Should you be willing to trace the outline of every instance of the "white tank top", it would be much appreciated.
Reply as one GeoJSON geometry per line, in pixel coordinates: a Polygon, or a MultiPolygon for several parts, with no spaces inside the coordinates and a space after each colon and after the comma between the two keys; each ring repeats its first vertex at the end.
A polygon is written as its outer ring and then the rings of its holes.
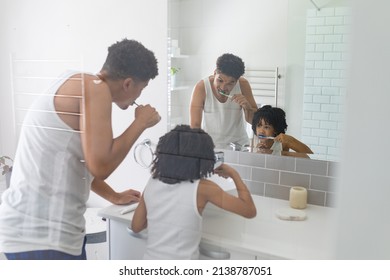
{"type": "Polygon", "coordinates": [[[53,98],[60,85],[69,77],[77,72],[68,72],[52,86],[48,92],[37,99],[26,116],[22,127],[14,163],[10,188],[3,193],[0,209],[0,251],[9,253],[36,250],[56,250],[75,255],[80,255],[85,233],[85,221],[83,216],[89,194],[92,178],[83,161],[80,133],[67,126],[59,117],[55,111],[53,98]]]}
{"type": "MultiPolygon", "coordinates": [[[[209,79],[208,77],[203,79],[205,86],[206,96],[202,121],[202,127],[212,138],[216,147],[217,148],[228,149],[231,142],[235,142],[241,145],[249,144],[249,139],[246,130],[246,123],[243,110],[237,103],[233,102],[229,99],[224,103],[221,103],[213,94],[209,79]]],[[[229,96],[236,94],[241,94],[239,82],[237,82],[229,96]]]]}
{"type": "Polygon", "coordinates": [[[192,183],[187,181],[176,184],[166,184],[156,179],[150,178],[144,190],[144,199],[146,204],[147,214],[147,229],[148,235],[145,255],[143,259],[198,259],[199,255],[198,247],[201,239],[202,227],[202,218],[197,209],[197,192],[199,181],[198,179],[192,183]]]}

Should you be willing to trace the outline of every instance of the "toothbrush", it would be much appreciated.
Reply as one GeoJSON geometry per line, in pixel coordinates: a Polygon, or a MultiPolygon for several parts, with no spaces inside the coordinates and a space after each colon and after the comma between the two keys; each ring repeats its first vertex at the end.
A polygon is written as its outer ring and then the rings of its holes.
{"type": "Polygon", "coordinates": [[[139,105],[134,101],[132,105],[136,105],[137,107],[141,106],[139,105]]]}
{"type": "Polygon", "coordinates": [[[229,95],[224,92],[225,91],[219,90],[217,88],[218,93],[231,99],[233,97],[229,95]]]}
{"type": "Polygon", "coordinates": [[[269,139],[273,140],[276,138],[274,137],[262,135],[258,135],[258,138],[261,139],[269,139]]]}

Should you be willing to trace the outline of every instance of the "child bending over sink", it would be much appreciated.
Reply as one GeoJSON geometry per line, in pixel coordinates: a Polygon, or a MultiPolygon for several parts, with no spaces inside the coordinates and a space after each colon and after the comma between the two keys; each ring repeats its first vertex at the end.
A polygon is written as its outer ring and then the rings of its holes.
{"type": "Polygon", "coordinates": [[[247,218],[252,218],[256,216],[256,209],[249,191],[236,170],[227,164],[223,164],[214,169],[215,160],[214,151],[214,144],[212,138],[200,128],[191,128],[187,125],[180,125],[160,138],[155,153],[156,157],[153,162],[151,171],[152,175],[146,186],[132,220],[132,230],[137,233],[147,227],[147,243],[144,259],[197,259],[199,255],[198,247],[201,239],[202,229],[202,213],[207,203],[209,202],[223,209],[237,214],[247,218]],[[232,178],[237,189],[238,197],[232,195],[226,192],[214,182],[206,179],[214,173],[225,178],[232,178]]]}

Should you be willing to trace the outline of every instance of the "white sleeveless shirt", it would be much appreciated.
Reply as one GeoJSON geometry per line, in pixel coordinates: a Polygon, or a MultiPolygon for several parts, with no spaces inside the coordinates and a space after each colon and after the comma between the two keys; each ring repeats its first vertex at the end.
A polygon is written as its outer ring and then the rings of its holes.
{"type": "MultiPolygon", "coordinates": [[[[237,103],[233,102],[229,99],[224,103],[222,103],[214,96],[209,79],[209,76],[203,79],[205,87],[206,94],[202,122],[202,127],[212,138],[217,149],[218,148],[228,148],[231,142],[235,142],[241,145],[249,144],[248,135],[246,131],[246,122],[243,110],[237,103]]],[[[231,97],[235,94],[241,94],[239,82],[237,82],[230,94],[231,97]]]]}
{"type": "Polygon", "coordinates": [[[57,114],[54,105],[54,95],[65,80],[77,72],[68,72],[61,77],[50,89],[47,93],[36,100],[26,116],[22,127],[12,173],[10,188],[3,193],[0,209],[0,252],[10,253],[35,250],[56,250],[75,255],[80,255],[85,233],[85,221],[83,216],[89,195],[92,178],[84,163],[81,143],[80,132],[74,130],[63,122],[57,114]]]}
{"type": "Polygon", "coordinates": [[[198,211],[197,204],[197,194],[199,179],[192,183],[187,181],[175,184],[166,184],[156,179],[150,178],[144,190],[144,196],[147,212],[147,229],[148,235],[145,255],[143,259],[198,259],[199,255],[198,247],[201,239],[202,227],[202,218],[198,211]]]}

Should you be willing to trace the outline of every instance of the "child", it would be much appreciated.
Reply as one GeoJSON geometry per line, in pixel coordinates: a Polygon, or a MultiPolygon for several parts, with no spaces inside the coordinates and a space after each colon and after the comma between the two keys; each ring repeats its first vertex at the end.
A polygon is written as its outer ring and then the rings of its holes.
{"type": "Polygon", "coordinates": [[[253,132],[259,137],[259,141],[257,148],[261,150],[268,149],[275,150],[279,150],[280,154],[285,155],[308,157],[306,154],[312,154],[313,152],[309,147],[292,136],[285,134],[287,127],[285,111],[279,108],[266,105],[256,111],[253,118],[252,127],[253,132]],[[291,154],[290,150],[296,152],[291,154]],[[277,146],[281,146],[280,150],[277,146]]]}
{"type": "Polygon", "coordinates": [[[214,144],[212,138],[200,128],[191,128],[187,125],[180,125],[160,138],[155,152],[156,156],[152,166],[152,175],[147,184],[138,206],[135,211],[132,222],[132,231],[139,232],[147,227],[148,233],[146,251],[144,255],[144,259],[197,259],[199,255],[198,247],[201,239],[202,229],[202,213],[207,203],[210,202],[223,209],[237,214],[247,218],[252,218],[256,216],[256,209],[249,191],[237,171],[227,164],[223,164],[214,170],[215,157],[214,152],[214,144]],[[238,193],[238,197],[229,194],[223,190],[215,183],[206,179],[214,172],[220,176],[233,179],[238,193]]]}

